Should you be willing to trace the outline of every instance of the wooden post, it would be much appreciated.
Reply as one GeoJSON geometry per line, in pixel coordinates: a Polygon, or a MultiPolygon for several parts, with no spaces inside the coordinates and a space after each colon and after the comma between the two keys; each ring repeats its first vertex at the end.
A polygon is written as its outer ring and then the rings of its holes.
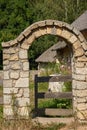
{"type": "Polygon", "coordinates": [[[37,98],[38,90],[38,86],[37,77],[39,76],[35,75],[35,80],[34,78],[35,86],[35,112],[37,112],[38,104],[38,96],[37,98]]]}

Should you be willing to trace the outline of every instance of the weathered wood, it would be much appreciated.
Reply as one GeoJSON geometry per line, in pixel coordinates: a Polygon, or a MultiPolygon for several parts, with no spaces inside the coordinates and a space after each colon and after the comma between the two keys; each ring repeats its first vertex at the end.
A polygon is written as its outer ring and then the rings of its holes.
{"type": "Polygon", "coordinates": [[[73,110],[71,109],[65,109],[51,108],[39,108],[35,111],[37,111],[37,115],[39,116],[43,115],[54,116],[72,116],[73,114],[73,110]]]}
{"type": "Polygon", "coordinates": [[[64,82],[71,81],[72,80],[72,76],[70,75],[63,75],[59,76],[47,76],[37,77],[36,75],[35,79],[36,77],[36,82],[60,82],[58,81],[64,82]]]}
{"type": "Polygon", "coordinates": [[[57,116],[67,116],[72,115],[72,109],[52,109],[44,108],[46,109],[42,108],[44,109],[39,109],[38,106],[38,99],[41,98],[41,99],[44,98],[55,98],[64,99],[62,98],[68,99],[72,99],[72,92],[45,92],[47,93],[43,92],[38,92],[38,83],[45,82],[59,82],[59,81],[63,82],[72,81],[72,76],[70,75],[54,76],[48,76],[42,77],[44,76],[40,77],[37,77],[39,76],[35,75],[35,111],[36,115],[42,115],[57,116]]]}
{"type": "Polygon", "coordinates": [[[61,98],[72,99],[72,92],[49,92],[45,93],[43,92],[39,92],[41,93],[37,93],[37,97],[35,98],[61,98]]]}
{"type": "Polygon", "coordinates": [[[37,97],[38,91],[38,85],[36,79],[37,79],[37,75],[35,75],[35,82],[34,80],[35,84],[35,109],[39,108],[38,107],[38,97],[37,99],[38,95],[37,97]]]}

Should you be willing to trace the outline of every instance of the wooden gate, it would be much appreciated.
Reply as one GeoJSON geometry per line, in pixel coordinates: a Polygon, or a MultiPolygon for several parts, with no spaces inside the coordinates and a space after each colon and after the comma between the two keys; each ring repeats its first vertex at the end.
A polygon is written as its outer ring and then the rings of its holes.
{"type": "Polygon", "coordinates": [[[52,108],[38,108],[38,99],[47,98],[62,99],[72,99],[72,92],[49,92],[51,91],[43,92],[38,92],[38,83],[45,82],[59,82],[59,81],[63,82],[72,81],[72,76],[70,75],[54,76],[43,76],[39,77],[38,75],[35,75],[35,112],[36,116],[44,115],[55,116],[69,116],[73,114],[72,109],[66,109],[52,108]]]}

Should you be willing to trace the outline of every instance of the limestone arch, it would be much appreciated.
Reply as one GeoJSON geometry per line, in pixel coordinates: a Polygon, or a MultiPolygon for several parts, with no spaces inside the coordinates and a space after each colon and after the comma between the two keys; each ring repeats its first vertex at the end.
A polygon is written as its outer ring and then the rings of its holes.
{"type": "MultiPolygon", "coordinates": [[[[30,104],[29,98],[28,83],[29,85],[28,78],[29,74],[28,73],[29,69],[29,65],[27,51],[28,50],[30,45],[32,44],[35,39],[47,34],[54,35],[58,36],[62,38],[68,42],[69,45],[70,43],[73,49],[73,63],[72,67],[73,87],[73,92],[74,106],[73,104],[74,111],[78,112],[77,113],[77,117],[84,120],[84,116],[80,113],[87,113],[86,106],[85,109],[81,106],[84,105],[85,107],[85,101],[82,101],[82,97],[83,98],[87,96],[84,92],[85,89],[87,93],[87,90],[87,65],[87,44],[85,39],[81,33],[73,27],[67,23],[55,20],[43,20],[45,21],[40,21],[33,24],[27,28],[14,40],[10,41],[6,43],[2,43],[3,49],[3,54],[4,74],[4,79],[3,83],[4,91],[4,97],[11,95],[11,92],[9,91],[13,91],[16,94],[17,100],[19,104],[18,109],[19,114],[21,115],[21,113],[24,113],[25,116],[28,116],[28,112],[26,108],[26,103],[30,104]],[[25,103],[21,103],[21,100],[25,101],[23,102],[25,103]],[[9,93],[8,95],[7,90],[8,88],[9,93]],[[82,90],[84,94],[82,96],[82,90]],[[22,97],[20,96],[21,94],[22,96],[22,97]],[[83,89],[82,87],[83,84],[83,89]],[[27,97],[26,95],[27,92],[27,97]],[[7,82],[7,86],[6,84],[7,82]],[[12,85],[12,89],[11,87],[12,85]],[[24,112],[25,110],[25,114],[24,112]]],[[[12,113],[11,104],[7,102],[4,100],[5,107],[4,108],[4,115],[8,115],[6,116],[12,115],[12,113]],[[10,113],[7,112],[10,111],[10,113]]]]}

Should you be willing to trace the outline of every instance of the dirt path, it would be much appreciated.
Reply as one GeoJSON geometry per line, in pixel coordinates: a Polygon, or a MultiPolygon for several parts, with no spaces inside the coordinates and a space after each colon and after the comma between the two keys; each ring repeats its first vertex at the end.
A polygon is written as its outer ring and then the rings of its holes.
{"type": "Polygon", "coordinates": [[[77,126],[76,122],[75,122],[73,117],[65,118],[51,118],[41,117],[37,117],[32,120],[38,123],[41,123],[43,125],[54,123],[63,123],[67,125],[65,127],[60,129],[61,130],[87,130],[87,124],[81,125],[79,125],[77,126]]]}
{"type": "Polygon", "coordinates": [[[65,118],[51,118],[41,117],[37,117],[34,119],[32,120],[40,123],[44,125],[47,124],[56,123],[60,123],[69,124],[73,122],[74,120],[74,118],[73,117],[65,118]]]}

